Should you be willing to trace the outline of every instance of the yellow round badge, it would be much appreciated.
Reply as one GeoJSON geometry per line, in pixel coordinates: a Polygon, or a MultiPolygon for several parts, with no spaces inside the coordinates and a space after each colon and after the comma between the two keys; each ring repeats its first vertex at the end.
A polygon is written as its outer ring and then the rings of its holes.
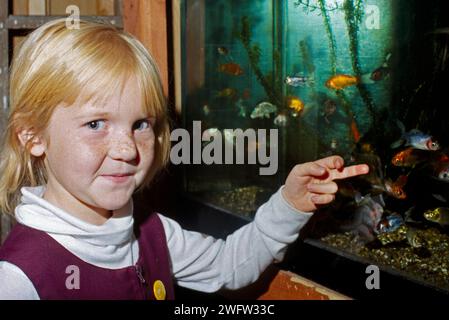
{"type": "Polygon", "coordinates": [[[165,300],[166,298],[166,292],[165,287],[162,281],[160,280],[156,280],[153,285],[153,292],[156,300],[165,300]]]}

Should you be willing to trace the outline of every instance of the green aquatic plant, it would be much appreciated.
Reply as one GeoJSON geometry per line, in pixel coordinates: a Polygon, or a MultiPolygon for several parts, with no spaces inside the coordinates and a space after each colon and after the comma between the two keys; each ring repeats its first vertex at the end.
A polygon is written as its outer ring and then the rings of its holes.
{"type": "Polygon", "coordinates": [[[299,40],[299,45],[300,55],[302,56],[305,68],[309,74],[313,74],[315,72],[316,68],[313,62],[312,56],[310,50],[310,49],[305,40],[301,40],[300,42],[299,40]]]}
{"type": "Polygon", "coordinates": [[[273,52],[274,69],[272,75],[273,73],[274,79],[273,85],[274,87],[274,92],[276,93],[277,97],[280,101],[280,102],[283,107],[285,101],[284,100],[282,92],[283,92],[283,79],[281,75],[282,75],[282,56],[280,51],[276,49],[273,52]]]}
{"type": "MultiPolygon", "coordinates": [[[[363,6],[362,4],[363,0],[345,0],[343,7],[349,42],[349,47],[351,58],[352,67],[356,76],[361,77],[362,75],[358,50],[359,44],[359,26],[363,17],[363,6]]],[[[372,96],[364,84],[359,82],[357,88],[362,99],[367,107],[375,126],[376,125],[375,106],[372,96]]]]}
{"type": "Polygon", "coordinates": [[[328,39],[330,52],[330,60],[332,75],[336,74],[337,67],[336,58],[336,42],[332,28],[329,15],[326,6],[326,0],[318,0],[318,2],[322,17],[323,17],[323,21],[328,39]]]}
{"type": "MultiPolygon", "coordinates": [[[[239,32],[236,33],[237,38],[241,41],[247,53],[251,68],[252,68],[258,81],[265,91],[269,101],[270,102],[282,108],[283,106],[282,84],[279,84],[279,79],[275,78],[272,74],[275,70],[274,70],[266,75],[264,75],[259,65],[262,52],[258,44],[251,44],[251,26],[249,17],[245,16],[241,20],[241,26],[239,32]]],[[[281,70],[281,66],[280,53],[275,50],[273,56],[275,67],[281,70]]]]}
{"type": "MultiPolygon", "coordinates": [[[[310,1],[312,0],[298,0],[292,4],[296,7],[302,7],[303,9],[306,13],[313,12],[318,10],[322,10],[321,7],[321,3],[316,4],[318,3],[316,2],[324,2],[322,1],[316,0],[310,1]]],[[[341,9],[341,5],[336,2],[335,2],[331,5],[325,3],[325,7],[324,7],[327,13],[328,12],[335,11],[341,9]]]]}
{"type": "Polygon", "coordinates": [[[359,40],[358,36],[359,30],[359,25],[361,21],[362,15],[360,3],[361,0],[357,0],[357,4],[354,4],[354,0],[345,0],[344,5],[345,20],[349,39],[349,47],[351,56],[351,60],[354,72],[359,76],[362,74],[359,60],[358,49],[359,40]]]}
{"type": "MultiPolygon", "coordinates": [[[[283,83],[283,79],[280,75],[282,74],[282,57],[281,52],[277,49],[273,49],[273,70],[264,75],[259,65],[262,54],[262,51],[258,44],[253,44],[251,41],[251,25],[248,16],[243,16],[240,22],[240,28],[234,28],[233,35],[241,41],[247,53],[251,67],[259,84],[263,87],[269,101],[277,106],[279,111],[287,111],[288,108],[286,104],[287,98],[283,93],[284,84],[283,83]]],[[[316,138],[311,140],[318,144],[323,149],[325,145],[319,135],[303,120],[299,116],[297,124],[300,124],[301,132],[307,132],[306,136],[310,138],[312,135],[316,138]]],[[[314,71],[315,67],[310,58],[310,53],[304,54],[306,62],[308,70],[314,71]]],[[[294,127],[288,126],[289,130],[294,130],[294,127]]]]}
{"type": "MultiPolygon", "coordinates": [[[[329,50],[329,56],[331,72],[333,76],[337,74],[337,65],[336,46],[336,42],[332,26],[328,12],[328,8],[326,4],[326,0],[317,0],[319,5],[323,22],[328,40],[329,50]]],[[[336,95],[345,113],[350,119],[354,119],[354,115],[352,107],[347,98],[342,90],[337,90],[336,95]]],[[[349,136],[352,136],[351,128],[348,129],[349,136]]]]}

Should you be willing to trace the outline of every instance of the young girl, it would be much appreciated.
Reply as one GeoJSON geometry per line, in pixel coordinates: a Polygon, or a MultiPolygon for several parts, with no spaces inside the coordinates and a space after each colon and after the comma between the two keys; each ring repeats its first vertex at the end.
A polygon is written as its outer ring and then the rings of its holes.
{"type": "Polygon", "coordinates": [[[338,187],[333,180],[366,173],[367,166],[361,165],[344,168],[341,157],[332,157],[296,166],[290,174],[284,186],[260,207],[253,222],[236,231],[224,241],[182,229],[178,223],[159,214],[148,212],[146,221],[134,225],[132,196],[135,191],[148,185],[154,176],[168,161],[170,143],[167,113],[156,65],[142,44],[129,34],[100,23],[81,21],[79,29],[67,29],[64,18],[47,23],[31,33],[14,57],[11,73],[11,105],[0,167],[0,210],[5,213],[14,214],[17,223],[0,249],[0,299],[173,299],[173,284],[210,293],[223,288],[236,289],[254,282],[265,268],[274,261],[282,258],[288,244],[292,243],[317,206],[331,202],[338,187]]]}

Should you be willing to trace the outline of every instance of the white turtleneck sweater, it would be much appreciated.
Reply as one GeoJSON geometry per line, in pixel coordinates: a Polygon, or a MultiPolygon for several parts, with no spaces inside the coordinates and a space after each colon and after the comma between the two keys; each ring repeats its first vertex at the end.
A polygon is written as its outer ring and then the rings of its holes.
{"type": "MultiPolygon", "coordinates": [[[[195,232],[185,230],[175,221],[159,214],[167,239],[172,272],[177,285],[204,292],[213,292],[222,288],[235,289],[245,286],[255,281],[268,265],[283,258],[287,245],[295,241],[301,228],[305,225],[311,216],[310,213],[301,212],[290,206],[283,197],[280,189],[264,204],[258,209],[254,221],[237,230],[227,237],[225,241],[195,232]]],[[[17,222],[46,233],[76,256],[86,262],[106,269],[118,269],[134,265],[139,255],[139,245],[133,233],[133,207],[131,201],[129,206],[113,212],[112,217],[107,222],[100,226],[89,224],[54,206],[42,198],[45,190],[44,187],[22,188],[21,204],[14,210],[17,222]]],[[[0,299],[39,299],[39,295],[28,277],[17,266],[5,261],[0,261],[0,299]]]]}

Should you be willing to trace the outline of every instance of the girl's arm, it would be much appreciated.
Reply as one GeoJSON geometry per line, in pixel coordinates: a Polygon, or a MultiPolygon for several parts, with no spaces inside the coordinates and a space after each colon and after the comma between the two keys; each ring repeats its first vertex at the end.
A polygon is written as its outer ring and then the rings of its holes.
{"type": "Polygon", "coordinates": [[[237,289],[245,286],[257,280],[261,273],[273,262],[282,260],[288,245],[296,240],[300,230],[307,222],[312,214],[301,212],[289,205],[282,195],[281,189],[273,195],[268,202],[261,206],[256,213],[255,220],[239,229],[227,237],[225,241],[198,233],[182,229],[179,224],[172,220],[162,216],[161,219],[166,233],[172,264],[172,270],[178,285],[199,291],[208,292],[213,292],[222,288],[237,289]]]}
{"type": "Polygon", "coordinates": [[[13,264],[4,261],[0,261],[0,300],[40,300],[39,296],[32,283],[26,275],[18,267],[13,264]]]}
{"type": "Polygon", "coordinates": [[[222,288],[235,289],[245,286],[255,281],[268,265],[277,260],[282,259],[288,245],[296,240],[300,230],[311,217],[311,212],[315,211],[320,205],[325,205],[333,201],[338,188],[334,180],[343,179],[368,173],[369,167],[364,164],[344,167],[344,160],[337,155],[298,165],[294,167],[287,178],[285,186],[272,196],[269,201],[259,208],[254,221],[236,231],[227,237],[225,241],[216,239],[197,233],[183,230],[178,224],[161,216],[167,237],[174,275],[179,285],[201,291],[212,292],[222,288]]]}

